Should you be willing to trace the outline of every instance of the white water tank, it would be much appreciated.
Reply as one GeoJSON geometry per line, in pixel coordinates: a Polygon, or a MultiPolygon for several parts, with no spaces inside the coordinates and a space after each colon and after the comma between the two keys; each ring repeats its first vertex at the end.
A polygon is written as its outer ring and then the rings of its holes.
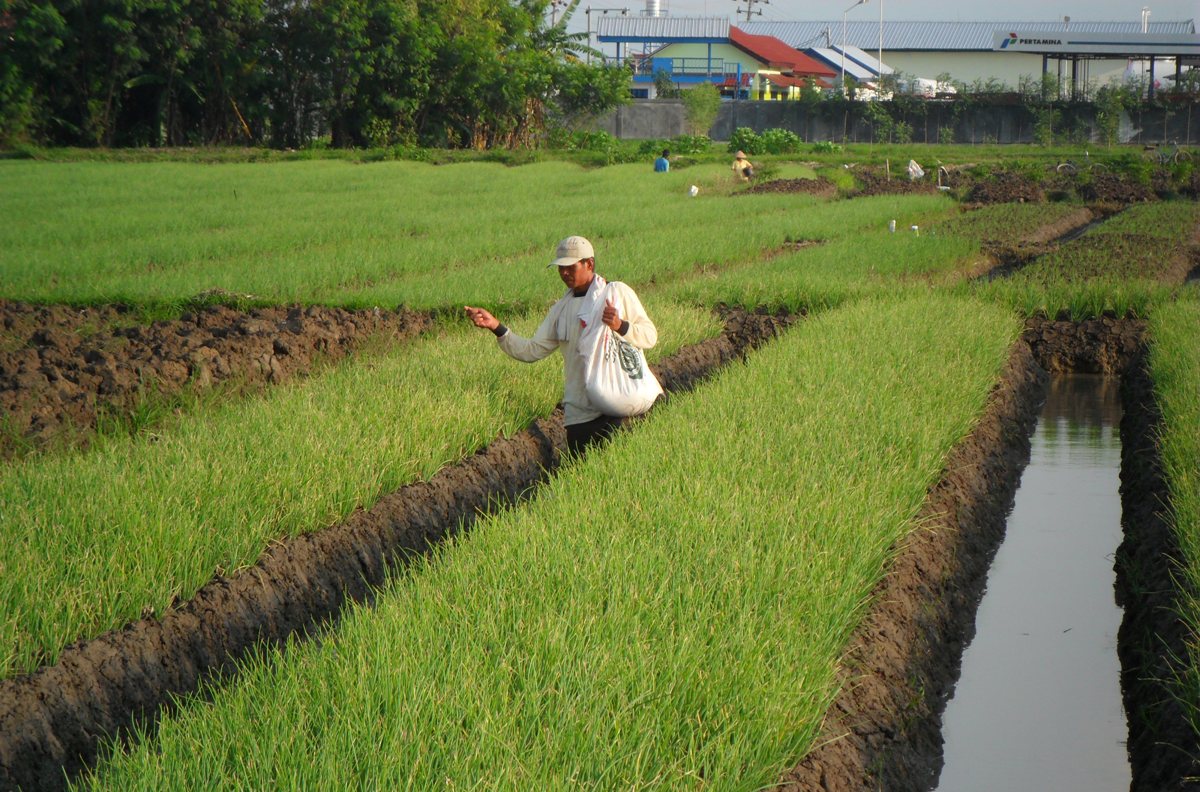
{"type": "Polygon", "coordinates": [[[665,0],[647,0],[643,14],[648,17],[660,17],[666,15],[665,0]]]}

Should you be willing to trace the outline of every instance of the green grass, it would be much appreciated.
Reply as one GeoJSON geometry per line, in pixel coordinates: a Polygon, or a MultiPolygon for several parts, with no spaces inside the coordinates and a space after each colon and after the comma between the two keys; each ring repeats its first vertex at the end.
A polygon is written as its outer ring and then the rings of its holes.
{"type": "Polygon", "coordinates": [[[579,232],[596,243],[601,272],[632,282],[705,263],[744,259],[780,243],[795,227],[794,217],[821,201],[811,197],[759,195],[726,200],[735,185],[720,165],[698,166],[681,173],[656,174],[631,164],[591,172],[561,161],[513,168],[484,163],[437,166],[400,161],[365,165],[334,161],[199,166],[175,163],[118,164],[0,161],[0,210],[9,221],[0,225],[0,296],[24,300],[73,303],[124,302],[139,304],[178,303],[213,288],[253,296],[258,303],[312,302],[433,308],[503,297],[515,303],[540,300],[542,269],[559,237],[579,232]],[[702,187],[698,199],[687,196],[691,184],[702,187]]]}
{"type": "Polygon", "coordinates": [[[985,300],[1009,305],[1017,312],[1026,316],[1056,317],[1076,321],[1103,316],[1148,318],[1158,306],[1168,304],[1177,298],[1183,289],[1145,280],[1122,280],[1114,278],[1095,278],[1080,282],[1063,281],[1044,283],[1014,281],[1006,278],[988,282],[978,282],[961,285],[955,290],[985,300]]]}
{"type": "Polygon", "coordinates": [[[957,212],[956,206],[940,196],[879,196],[837,202],[810,213],[814,233],[799,238],[829,240],[742,266],[733,266],[697,274],[667,286],[664,293],[678,300],[702,306],[719,302],[753,307],[786,308],[794,311],[827,309],[866,296],[925,288],[950,276],[979,252],[978,242],[958,236],[936,236],[919,231],[957,212]],[[871,223],[856,222],[852,233],[846,233],[851,224],[841,222],[837,212],[870,212],[871,223]],[[897,218],[897,233],[888,233],[887,222],[897,218]],[[908,230],[916,224],[919,232],[908,230]],[[831,229],[841,229],[831,236],[831,229]]]}
{"type": "Polygon", "coordinates": [[[961,236],[976,239],[985,244],[1013,244],[1040,228],[1054,223],[1078,211],[1079,206],[1064,203],[1036,204],[1032,203],[993,204],[959,214],[935,226],[930,232],[938,235],[961,236]]]}
{"type": "MultiPolygon", "coordinates": [[[[681,172],[655,174],[635,165],[587,171],[563,162],[511,168],[484,163],[438,166],[401,162],[360,165],[335,161],[227,165],[0,162],[0,207],[14,220],[0,229],[0,297],[78,303],[124,301],[158,314],[210,289],[251,296],[248,303],[315,302],[353,307],[404,305],[434,309],[477,303],[514,311],[541,304],[545,264],[556,240],[570,231],[587,235],[596,245],[600,273],[640,286],[688,278],[696,269],[711,270],[758,260],[790,239],[851,239],[862,230],[879,231],[895,216],[903,229],[952,211],[953,204],[942,196],[883,197],[830,203],[808,195],[731,195],[737,189],[723,165],[698,165],[681,172]],[[690,185],[699,186],[698,198],[687,196],[690,185]]],[[[780,166],[797,175],[811,174],[807,166],[780,166]]]]}
{"type": "MultiPolygon", "coordinates": [[[[307,382],[275,389],[265,395],[186,415],[170,427],[129,438],[114,437],[85,453],[35,458],[0,469],[0,678],[53,660],[64,645],[116,628],[150,609],[162,613],[176,596],[186,600],[219,569],[229,571],[253,563],[271,540],[327,526],[401,486],[427,477],[487,444],[498,433],[510,434],[551,410],[561,397],[562,367],[557,359],[526,367],[500,353],[491,334],[468,326],[465,319],[429,337],[383,354],[350,360],[307,382]]],[[[661,300],[645,299],[664,341],[650,353],[653,360],[721,330],[708,312],[677,308],[661,300]]],[[[505,317],[518,332],[532,332],[541,317],[505,317]]]]}
{"type": "Polygon", "coordinates": [[[1200,622],[1200,302],[1189,300],[1165,306],[1154,312],[1150,324],[1150,363],[1156,399],[1163,421],[1159,447],[1170,498],[1169,520],[1181,547],[1184,564],[1179,580],[1181,616],[1190,629],[1185,665],[1179,679],[1174,680],[1180,701],[1196,733],[1200,735],[1200,622]]]}
{"type": "Polygon", "coordinates": [[[1021,327],[1016,317],[994,307],[963,300],[927,297],[909,301],[865,301],[809,321],[688,397],[673,400],[603,451],[565,469],[529,505],[478,524],[471,534],[394,581],[371,610],[358,609],[325,639],[252,662],[236,686],[214,691],[211,703],[194,702],[161,723],[156,738],[101,766],[95,787],[128,790],[170,788],[341,788],[345,787],[530,789],[763,788],[809,750],[834,693],[835,666],[898,542],[915,528],[913,518],[952,446],[969,432],[1021,327]]]}

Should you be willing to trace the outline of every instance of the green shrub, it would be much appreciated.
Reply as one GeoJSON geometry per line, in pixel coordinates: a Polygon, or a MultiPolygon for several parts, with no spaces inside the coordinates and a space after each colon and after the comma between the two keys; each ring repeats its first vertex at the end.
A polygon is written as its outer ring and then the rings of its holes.
{"type": "Polygon", "coordinates": [[[776,154],[794,153],[800,151],[801,139],[795,133],[784,129],[773,128],[764,131],[757,141],[758,149],[752,153],[759,154],[763,153],[776,154]]]}
{"type": "Polygon", "coordinates": [[[740,150],[748,154],[752,154],[757,153],[759,142],[759,135],[752,129],[744,127],[738,127],[730,138],[727,150],[732,153],[740,150]]]}
{"type": "Polygon", "coordinates": [[[672,138],[669,143],[665,148],[669,148],[673,153],[686,154],[701,154],[707,152],[711,145],[711,139],[706,135],[691,135],[683,134],[672,138]]]}
{"type": "Polygon", "coordinates": [[[656,97],[660,99],[666,99],[681,98],[682,90],[673,82],[671,73],[660,68],[654,75],[654,80],[656,97]]]}
{"type": "Polygon", "coordinates": [[[722,101],[720,94],[715,85],[706,82],[682,92],[681,98],[684,102],[689,132],[694,135],[703,135],[709,130],[715,121],[722,101]]]}
{"type": "Polygon", "coordinates": [[[828,154],[839,153],[843,151],[843,146],[829,141],[821,141],[813,144],[811,149],[812,153],[823,154],[828,154]]]}
{"type": "Polygon", "coordinates": [[[1146,186],[1150,185],[1155,168],[1153,162],[1137,154],[1130,152],[1125,152],[1113,158],[1108,163],[1114,173],[1126,176],[1146,186]]]}
{"type": "Polygon", "coordinates": [[[788,130],[777,128],[766,129],[761,135],[749,128],[742,127],[737,129],[731,137],[727,149],[731,152],[740,150],[749,155],[797,153],[800,149],[802,142],[796,134],[788,130]]]}
{"type": "Polygon", "coordinates": [[[685,154],[702,154],[707,152],[711,145],[711,139],[706,135],[697,135],[681,134],[668,140],[658,139],[650,139],[641,141],[636,150],[639,157],[656,156],[664,149],[670,150],[672,155],[685,154]]]}
{"type": "Polygon", "coordinates": [[[618,143],[617,139],[612,135],[601,130],[580,130],[570,134],[568,138],[567,149],[575,151],[604,151],[615,147],[618,143]]]}
{"type": "Polygon", "coordinates": [[[649,139],[641,141],[637,148],[637,152],[640,157],[645,157],[657,154],[663,150],[673,148],[670,144],[660,139],[649,139]]]}

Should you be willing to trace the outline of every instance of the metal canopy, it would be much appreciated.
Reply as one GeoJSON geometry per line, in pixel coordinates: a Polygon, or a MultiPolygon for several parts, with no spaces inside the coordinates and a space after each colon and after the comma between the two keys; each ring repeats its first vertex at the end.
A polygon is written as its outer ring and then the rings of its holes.
{"type": "Polygon", "coordinates": [[[844,53],[847,60],[855,63],[869,70],[876,76],[893,74],[895,70],[879,61],[872,55],[858,47],[850,46],[843,47],[835,43],[830,49],[837,53],[844,53]]]}
{"type": "Polygon", "coordinates": [[[1168,35],[1152,33],[1117,34],[1107,33],[1077,33],[1066,31],[1040,30],[1017,30],[1013,31],[996,31],[993,35],[993,50],[1059,56],[1124,57],[1155,57],[1200,56],[1200,35],[1168,35]]]}
{"type": "MultiPolygon", "coordinates": [[[[878,79],[877,73],[859,64],[847,56],[845,60],[845,73],[860,82],[878,79]]],[[[818,58],[835,69],[839,69],[842,61],[841,53],[833,48],[810,48],[804,52],[818,58]]]]}
{"type": "Polygon", "coordinates": [[[694,42],[711,43],[728,42],[730,26],[728,19],[707,17],[606,17],[600,18],[597,30],[597,40],[606,43],[685,43],[694,42]]]}

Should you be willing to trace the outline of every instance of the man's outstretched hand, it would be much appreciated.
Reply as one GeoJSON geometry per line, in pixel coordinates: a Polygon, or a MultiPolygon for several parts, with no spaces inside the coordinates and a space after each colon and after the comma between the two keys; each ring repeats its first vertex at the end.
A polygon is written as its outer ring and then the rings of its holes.
{"type": "Polygon", "coordinates": [[[487,309],[464,306],[465,311],[475,326],[490,330],[496,330],[499,326],[499,322],[487,309]]]}

